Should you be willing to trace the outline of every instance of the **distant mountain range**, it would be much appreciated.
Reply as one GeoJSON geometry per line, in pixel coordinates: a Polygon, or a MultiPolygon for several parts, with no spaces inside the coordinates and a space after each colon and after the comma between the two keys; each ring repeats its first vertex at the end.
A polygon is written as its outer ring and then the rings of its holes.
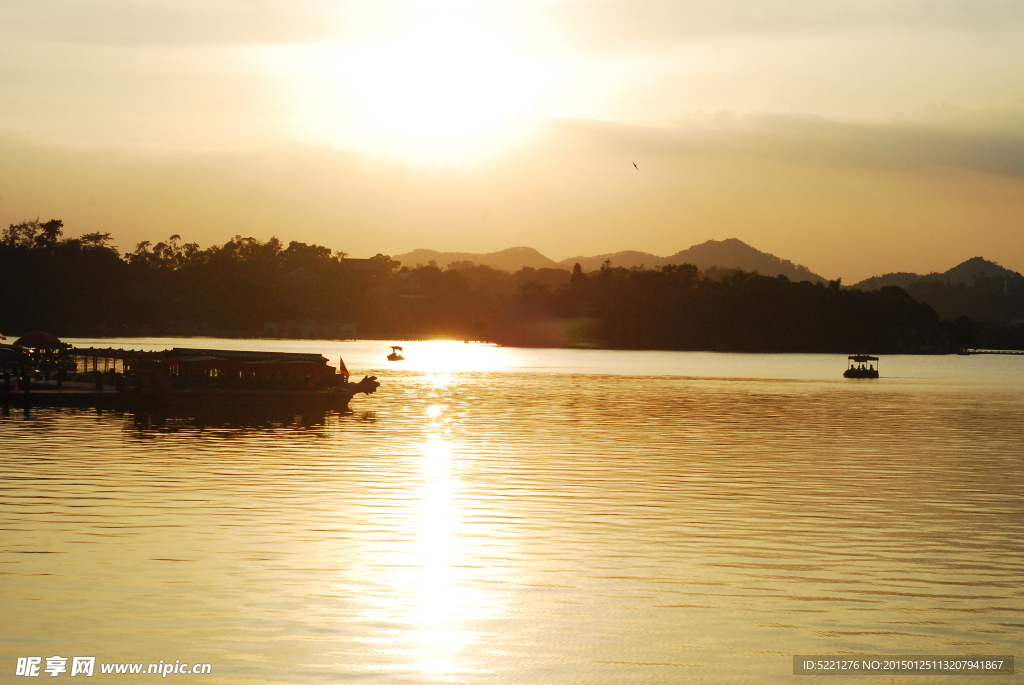
{"type": "Polygon", "coordinates": [[[912,284],[924,281],[936,281],[959,284],[974,285],[974,277],[1022,277],[1020,274],[981,257],[974,257],[942,273],[934,272],[924,275],[905,272],[891,273],[866,279],[852,286],[862,290],[875,290],[887,286],[896,286],[906,289],[912,284]]]}
{"type": "Polygon", "coordinates": [[[820,282],[826,281],[805,267],[760,251],[735,238],[721,241],[711,240],[666,257],[638,251],[626,251],[587,257],[580,256],[555,262],[533,248],[517,247],[486,254],[473,253],[443,252],[421,249],[393,257],[405,265],[428,264],[433,261],[442,269],[454,262],[467,261],[510,272],[516,272],[524,267],[572,269],[577,262],[585,272],[597,270],[608,260],[612,266],[629,268],[643,266],[650,268],[672,264],[692,264],[703,270],[713,267],[737,269],[769,276],[785,275],[789,280],[820,282]]]}
{"type": "Polygon", "coordinates": [[[559,264],[570,269],[577,261],[585,271],[597,270],[607,260],[614,266],[620,266],[628,268],[642,265],[649,268],[671,264],[693,264],[703,271],[713,267],[735,269],[741,269],[748,272],[756,271],[762,275],[771,276],[784,275],[791,280],[800,281],[822,282],[826,280],[813,273],[806,267],[758,250],[735,238],[720,241],[709,240],[666,257],[662,257],[643,252],[629,251],[601,255],[594,257],[577,257],[564,260],[559,264]]]}
{"type": "MultiPolygon", "coordinates": [[[[428,264],[432,261],[443,269],[456,262],[470,262],[513,273],[527,267],[536,269],[547,268],[571,270],[577,262],[586,273],[597,270],[608,260],[612,266],[630,268],[642,266],[650,268],[672,264],[692,264],[705,271],[713,267],[754,271],[767,276],[784,275],[792,281],[826,282],[824,278],[813,273],[806,267],[758,250],[737,239],[727,239],[722,241],[710,240],[665,257],[638,251],[624,251],[587,257],[579,256],[555,262],[531,247],[515,247],[487,254],[448,252],[420,249],[393,257],[406,265],[428,264]]],[[[929,282],[974,285],[976,276],[987,277],[1022,277],[1018,273],[980,257],[974,257],[942,273],[935,272],[924,275],[906,272],[891,273],[866,279],[850,287],[865,290],[876,290],[885,286],[897,286],[905,289],[914,283],[929,282]]]]}
{"type": "Polygon", "coordinates": [[[405,254],[396,255],[392,258],[399,261],[404,265],[412,267],[418,264],[427,265],[433,260],[439,268],[446,268],[450,263],[466,261],[513,273],[527,267],[536,269],[543,268],[560,268],[560,264],[548,258],[535,249],[527,247],[514,247],[487,254],[454,252],[442,252],[426,249],[417,249],[405,254]]]}

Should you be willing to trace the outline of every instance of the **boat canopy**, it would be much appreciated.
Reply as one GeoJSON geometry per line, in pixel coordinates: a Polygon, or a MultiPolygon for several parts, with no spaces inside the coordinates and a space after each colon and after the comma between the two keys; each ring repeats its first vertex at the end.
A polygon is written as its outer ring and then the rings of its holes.
{"type": "Polygon", "coordinates": [[[401,346],[390,346],[392,350],[395,350],[400,352],[404,350],[403,349],[401,346]]]}
{"type": "Polygon", "coordinates": [[[879,358],[877,357],[865,355],[852,355],[847,358],[857,363],[862,363],[872,361],[879,361],[879,358]]]}
{"type": "Polygon", "coordinates": [[[63,347],[63,343],[55,336],[49,333],[42,331],[34,331],[19,338],[15,341],[14,345],[30,348],[55,349],[63,347]]]}

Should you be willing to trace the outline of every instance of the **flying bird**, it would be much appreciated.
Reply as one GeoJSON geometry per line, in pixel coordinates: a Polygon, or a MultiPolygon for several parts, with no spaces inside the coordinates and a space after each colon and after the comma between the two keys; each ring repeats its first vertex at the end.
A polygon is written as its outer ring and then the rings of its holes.
{"type": "Polygon", "coordinates": [[[634,162],[632,162],[634,167],[638,170],[638,167],[636,163],[634,162]]]}

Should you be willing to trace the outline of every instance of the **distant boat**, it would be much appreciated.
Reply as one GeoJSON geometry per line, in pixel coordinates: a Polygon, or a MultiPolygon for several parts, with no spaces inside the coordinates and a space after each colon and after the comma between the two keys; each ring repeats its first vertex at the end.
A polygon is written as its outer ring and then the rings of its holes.
{"type": "Polygon", "coordinates": [[[387,356],[388,361],[400,361],[404,360],[403,352],[403,348],[400,346],[391,346],[392,353],[387,356]]]}
{"type": "Polygon", "coordinates": [[[866,378],[879,378],[879,371],[876,365],[879,361],[878,357],[866,355],[852,355],[848,357],[849,365],[843,375],[847,378],[863,379],[866,378]],[[870,363],[875,361],[875,364],[870,363]]]}

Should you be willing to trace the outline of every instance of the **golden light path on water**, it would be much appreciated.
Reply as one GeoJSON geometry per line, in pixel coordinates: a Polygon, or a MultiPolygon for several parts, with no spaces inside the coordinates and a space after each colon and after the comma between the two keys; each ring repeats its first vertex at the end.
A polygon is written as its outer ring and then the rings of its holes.
{"type": "MultiPolygon", "coordinates": [[[[1024,504],[1024,367],[1017,358],[883,356],[881,382],[844,381],[845,355],[768,355],[515,349],[455,342],[189,340],[81,341],[116,347],[267,349],[314,352],[382,381],[378,394],[354,399],[351,413],[301,416],[174,415],[42,410],[0,417],[0,450],[6,470],[3,529],[0,664],[24,655],[95,654],[99,661],[189,660],[214,664],[206,683],[559,683],[789,683],[793,653],[1015,653],[1022,647],[1024,504]],[[404,346],[405,362],[387,362],[390,343],[404,346]]],[[[864,682],[921,683],[920,675],[864,682]]],[[[985,678],[990,683],[1020,682],[1016,676],[985,678]]],[[[809,685],[832,680],[808,675],[809,685]]]]}

